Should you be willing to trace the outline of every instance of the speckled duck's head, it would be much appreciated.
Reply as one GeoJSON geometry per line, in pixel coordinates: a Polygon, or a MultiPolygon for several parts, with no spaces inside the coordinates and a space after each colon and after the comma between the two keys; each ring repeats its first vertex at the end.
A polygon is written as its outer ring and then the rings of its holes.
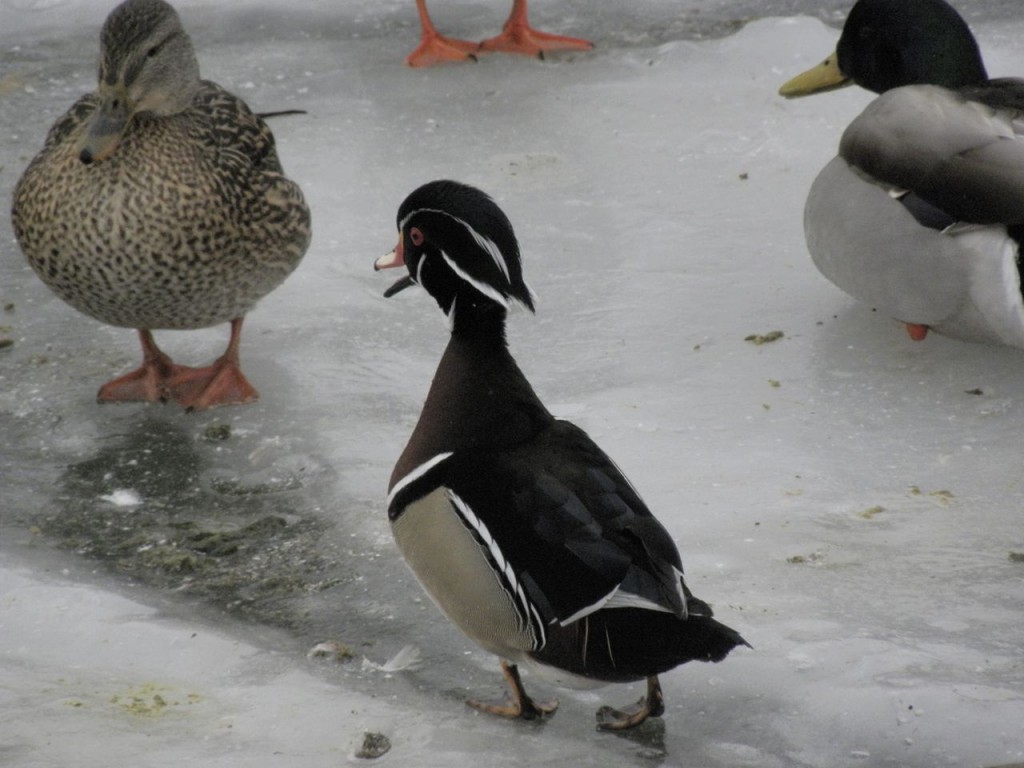
{"type": "Polygon", "coordinates": [[[390,287],[385,295],[390,296],[413,284],[419,285],[431,295],[448,317],[453,330],[467,316],[496,316],[502,319],[514,301],[534,311],[534,295],[524,280],[518,243],[508,218],[492,199],[479,189],[453,181],[441,180],[425,184],[410,194],[400,206],[397,216],[399,239],[395,250],[375,261],[375,270],[406,266],[409,273],[390,287]]]}
{"type": "Polygon", "coordinates": [[[79,157],[85,165],[104,160],[114,153],[129,123],[136,114],[147,113],[160,116],[172,115],[187,109],[200,85],[199,66],[191,41],[181,24],[176,10],[163,0],[125,0],[110,13],[102,28],[97,96],[99,104],[83,135],[79,157]]]}
{"type": "Polygon", "coordinates": [[[977,43],[968,26],[958,12],[944,0],[859,0],[850,11],[835,53],[831,55],[821,64],[787,82],[780,90],[781,95],[792,98],[806,95],[854,83],[876,93],[908,85],[928,84],[951,88],[982,84],[988,80],[977,43]]]}

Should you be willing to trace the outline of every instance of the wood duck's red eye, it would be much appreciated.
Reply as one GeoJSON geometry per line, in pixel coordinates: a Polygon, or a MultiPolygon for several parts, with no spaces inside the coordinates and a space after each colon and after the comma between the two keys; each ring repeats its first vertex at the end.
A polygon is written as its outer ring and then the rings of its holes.
{"type": "Polygon", "coordinates": [[[409,235],[410,239],[415,246],[420,246],[424,241],[424,236],[422,232],[417,228],[413,227],[410,231],[409,235]]]}

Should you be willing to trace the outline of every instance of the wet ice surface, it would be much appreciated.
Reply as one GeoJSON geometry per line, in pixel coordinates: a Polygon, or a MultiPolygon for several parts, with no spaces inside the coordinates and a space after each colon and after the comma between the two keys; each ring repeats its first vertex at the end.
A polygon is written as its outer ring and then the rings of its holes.
{"type": "MultiPolygon", "coordinates": [[[[1024,579],[1020,461],[1022,352],[933,339],[914,345],[894,322],[846,298],[817,274],[805,253],[800,221],[805,190],[869,95],[850,90],[792,103],[774,95],[779,83],[829,53],[837,32],[810,18],[766,18],[722,38],[756,3],[689,5],[536,1],[535,23],[597,40],[597,52],[536,61],[495,55],[471,65],[412,72],[400,63],[418,34],[411,1],[322,4],[307,0],[281,11],[257,2],[180,5],[207,76],[242,94],[257,111],[304,107],[310,114],[273,122],[285,168],[303,187],[314,213],[315,241],[301,268],[248,317],[242,361],[263,399],[256,405],[186,416],[172,406],[96,406],[98,384],[138,363],[135,335],[85,320],[48,293],[22,261],[6,223],[0,247],[0,335],[15,342],[0,351],[0,555],[0,761],[13,766],[148,764],[317,766],[351,760],[366,731],[384,733],[394,745],[383,761],[412,766],[495,764],[778,766],[977,766],[1024,761],[1024,579]],[[510,318],[511,349],[549,407],[583,426],[617,459],[679,542],[691,587],[755,645],[717,666],[692,664],[664,676],[667,716],[623,738],[594,732],[593,710],[639,696],[639,686],[559,693],[563,708],[546,725],[505,723],[468,711],[463,698],[501,692],[497,664],[454,631],[423,596],[393,548],[382,505],[388,474],[415,420],[447,335],[443,317],[422,292],[380,297],[393,276],[373,275],[371,261],[394,244],[396,207],[414,186],[440,176],[474,183],[494,195],[516,226],[540,310],[510,318]],[[410,643],[423,650],[423,668],[394,674],[375,669],[410,643]],[[353,659],[306,658],[306,651],[325,639],[345,643],[353,659]],[[744,338],[777,330],[785,336],[758,346],[744,338]]],[[[0,1],[0,181],[4,201],[53,120],[92,83],[98,29],[108,4],[0,1]]],[[[992,75],[1024,73],[1017,47],[1024,21],[997,3],[986,14],[969,6],[992,75]]],[[[435,1],[437,21],[453,34],[477,38],[495,33],[504,4],[435,1]]],[[[162,345],[182,363],[213,359],[227,340],[227,328],[158,335],[162,345]]],[[[764,6],[795,14],[797,2],[764,6]]],[[[552,690],[527,678],[539,697],[552,690]]]]}

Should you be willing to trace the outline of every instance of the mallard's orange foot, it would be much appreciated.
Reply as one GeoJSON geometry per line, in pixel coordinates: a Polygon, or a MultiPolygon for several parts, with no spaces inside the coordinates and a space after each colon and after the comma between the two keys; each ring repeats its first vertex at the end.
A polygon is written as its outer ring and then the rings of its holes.
{"type": "Polygon", "coordinates": [[[929,326],[920,324],[910,323],[905,323],[906,330],[911,339],[915,341],[922,341],[926,338],[929,331],[929,326]]]}
{"type": "Polygon", "coordinates": [[[483,52],[501,52],[521,54],[543,58],[546,51],[563,50],[591,50],[595,47],[592,42],[582,39],[552,34],[536,30],[526,24],[507,24],[501,34],[480,43],[479,49],[483,52]]]}
{"type": "Polygon", "coordinates": [[[461,62],[469,60],[477,61],[475,54],[479,48],[479,44],[467,41],[450,38],[437,34],[424,34],[420,44],[406,59],[406,65],[413,67],[425,67],[446,62],[461,62]]]}
{"type": "Polygon", "coordinates": [[[473,699],[466,700],[468,705],[480,711],[505,717],[529,720],[538,720],[552,715],[559,706],[557,701],[538,703],[534,701],[526,693],[521,681],[516,665],[502,661],[501,666],[503,674],[511,689],[500,702],[490,702],[473,699]]]}
{"type": "Polygon", "coordinates": [[[624,730],[638,726],[650,717],[660,717],[664,712],[664,702],[660,684],[656,677],[648,678],[648,690],[646,695],[634,704],[620,710],[607,706],[601,707],[597,713],[598,728],[602,730],[624,730]]]}
{"type": "Polygon", "coordinates": [[[203,410],[219,406],[249,403],[260,398],[257,390],[249,383],[236,362],[222,358],[209,366],[202,368],[189,368],[181,367],[178,373],[166,381],[165,385],[169,396],[189,411],[203,410]]]}

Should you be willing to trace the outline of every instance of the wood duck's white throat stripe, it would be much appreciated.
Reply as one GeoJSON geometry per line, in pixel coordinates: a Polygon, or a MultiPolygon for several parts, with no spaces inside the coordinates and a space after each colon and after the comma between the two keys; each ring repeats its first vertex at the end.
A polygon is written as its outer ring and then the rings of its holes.
{"type": "Polygon", "coordinates": [[[398,481],[392,488],[388,494],[387,499],[387,506],[390,510],[391,505],[398,494],[412,483],[422,477],[433,468],[453,455],[453,452],[445,452],[436,455],[418,466],[398,481]]]}
{"type": "Polygon", "coordinates": [[[453,506],[465,523],[476,533],[477,537],[487,548],[505,590],[512,597],[520,622],[519,630],[529,630],[532,639],[533,650],[537,651],[544,647],[546,640],[545,630],[540,615],[528,598],[511,565],[507,560],[486,526],[465,502],[452,490],[448,488],[448,495],[453,506]]]}

